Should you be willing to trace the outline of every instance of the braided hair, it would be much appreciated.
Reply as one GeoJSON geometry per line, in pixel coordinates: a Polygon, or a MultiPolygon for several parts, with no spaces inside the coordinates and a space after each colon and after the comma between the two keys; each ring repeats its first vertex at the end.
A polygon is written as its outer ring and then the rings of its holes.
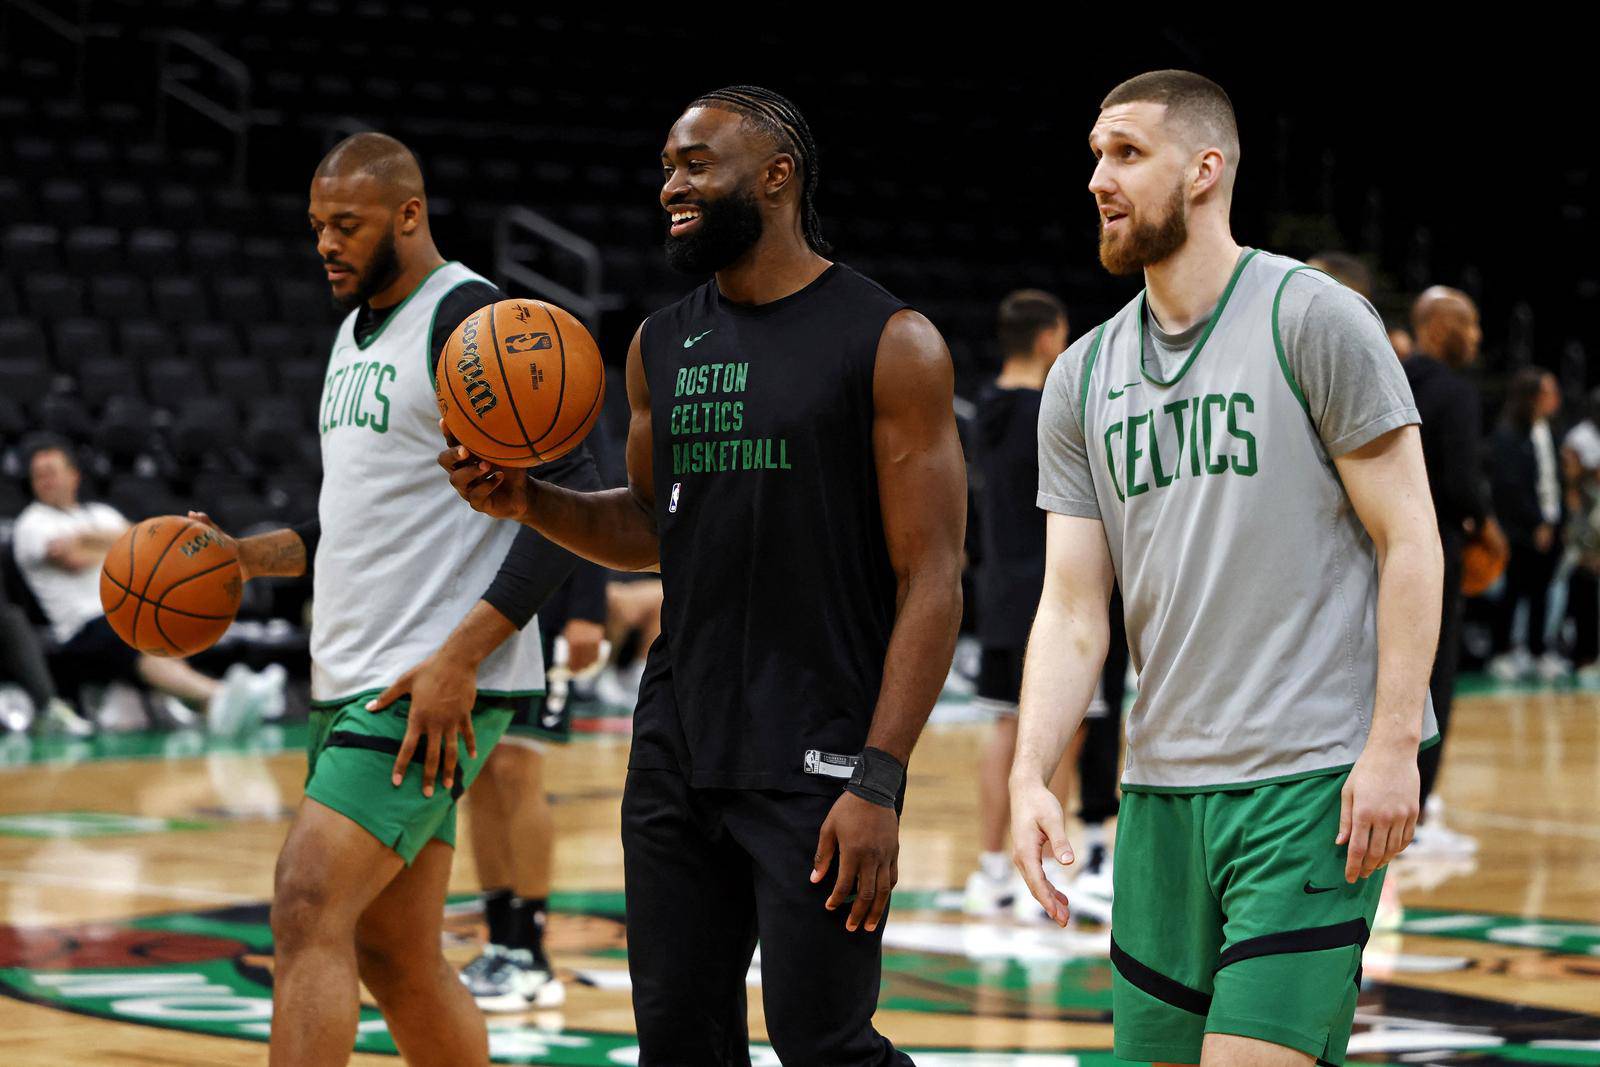
{"type": "Polygon", "coordinates": [[[806,120],[794,103],[776,92],[755,85],[734,85],[703,94],[690,103],[689,107],[706,106],[732,111],[749,120],[774,140],[779,151],[789,154],[797,160],[802,176],[801,217],[804,238],[814,253],[825,256],[831,252],[831,245],[824,239],[814,201],[819,178],[818,150],[806,120]]]}

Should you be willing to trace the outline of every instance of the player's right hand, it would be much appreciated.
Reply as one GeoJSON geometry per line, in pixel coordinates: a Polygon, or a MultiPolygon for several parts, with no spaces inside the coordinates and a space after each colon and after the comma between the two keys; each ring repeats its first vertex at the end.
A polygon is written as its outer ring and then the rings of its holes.
{"type": "Polygon", "coordinates": [[[229,535],[206,513],[191,510],[187,512],[187,518],[193,521],[198,522],[208,527],[220,536],[226,544],[232,545],[238,556],[241,580],[248,581],[255,576],[252,570],[248,554],[242,551],[238,540],[229,535]]]}
{"type": "Polygon", "coordinates": [[[452,486],[463,499],[476,510],[495,518],[521,521],[528,504],[528,479],[524,470],[513,468],[501,468],[475,457],[452,436],[441,418],[439,426],[448,447],[437,455],[439,464],[449,475],[452,486]]]}
{"type": "Polygon", "coordinates": [[[1067,840],[1065,814],[1059,801],[1044,783],[1035,781],[1023,783],[1012,781],[1011,786],[1012,837],[1014,844],[1013,860],[1033,896],[1049,917],[1063,928],[1069,921],[1068,898],[1048,880],[1043,868],[1043,858],[1048,853],[1064,865],[1073,862],[1073,852],[1067,840]]]}

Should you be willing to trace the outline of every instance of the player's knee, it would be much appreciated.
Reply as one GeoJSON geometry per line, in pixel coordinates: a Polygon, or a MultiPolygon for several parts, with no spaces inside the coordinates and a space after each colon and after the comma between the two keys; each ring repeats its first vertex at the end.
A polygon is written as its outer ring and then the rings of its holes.
{"type": "Polygon", "coordinates": [[[309,873],[285,868],[281,863],[275,879],[274,895],[270,913],[270,923],[276,951],[291,951],[318,940],[350,933],[342,929],[338,917],[342,912],[335,897],[324,881],[309,873]]]}

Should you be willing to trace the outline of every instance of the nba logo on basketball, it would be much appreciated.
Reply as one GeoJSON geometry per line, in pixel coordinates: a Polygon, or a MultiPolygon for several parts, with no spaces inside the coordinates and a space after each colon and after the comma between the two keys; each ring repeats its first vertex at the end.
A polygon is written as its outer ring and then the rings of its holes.
{"type": "Polygon", "coordinates": [[[550,349],[552,345],[550,334],[545,332],[537,333],[521,333],[508,336],[503,341],[504,351],[508,354],[513,354],[537,350],[550,349]]]}
{"type": "Polygon", "coordinates": [[[671,491],[668,510],[670,514],[677,512],[681,483],[674,483],[671,491]]]}

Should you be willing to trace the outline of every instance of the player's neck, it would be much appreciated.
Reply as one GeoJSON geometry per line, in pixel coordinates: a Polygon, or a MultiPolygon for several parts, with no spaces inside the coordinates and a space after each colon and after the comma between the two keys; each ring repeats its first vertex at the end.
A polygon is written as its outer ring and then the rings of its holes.
{"type": "Polygon", "coordinates": [[[1210,314],[1228,283],[1242,251],[1225,227],[1213,231],[1197,226],[1181,249],[1166,259],[1145,269],[1148,306],[1158,325],[1168,333],[1181,333],[1210,314]]]}
{"type": "Polygon", "coordinates": [[[766,304],[784,298],[806,287],[832,265],[831,261],[817,254],[802,240],[786,240],[758,240],[748,253],[733,265],[716,273],[717,285],[723,297],[734,303],[750,305],[766,304]]]}
{"type": "Polygon", "coordinates": [[[425,249],[420,249],[404,267],[393,283],[370,298],[367,302],[368,306],[376,311],[390,308],[405,300],[423,281],[430,273],[446,262],[430,241],[425,249]]]}

